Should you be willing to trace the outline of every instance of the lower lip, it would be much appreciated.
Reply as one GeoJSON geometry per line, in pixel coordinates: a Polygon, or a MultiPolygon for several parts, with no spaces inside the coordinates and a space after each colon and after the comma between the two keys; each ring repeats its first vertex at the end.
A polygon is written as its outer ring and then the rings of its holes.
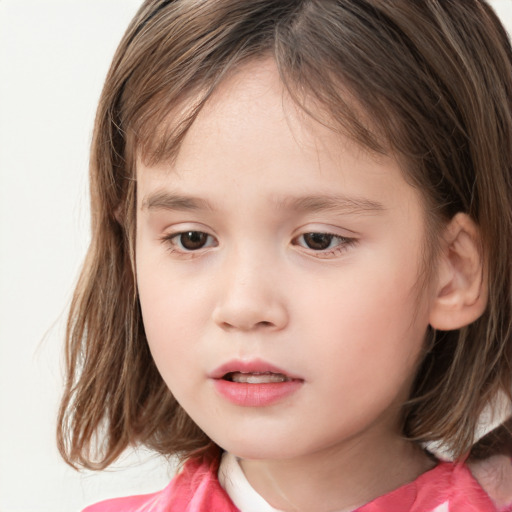
{"type": "Polygon", "coordinates": [[[254,384],[233,382],[222,379],[214,379],[214,385],[218,393],[231,402],[239,406],[252,407],[262,407],[274,404],[296,392],[302,386],[303,382],[299,380],[294,380],[276,383],[254,384]]]}

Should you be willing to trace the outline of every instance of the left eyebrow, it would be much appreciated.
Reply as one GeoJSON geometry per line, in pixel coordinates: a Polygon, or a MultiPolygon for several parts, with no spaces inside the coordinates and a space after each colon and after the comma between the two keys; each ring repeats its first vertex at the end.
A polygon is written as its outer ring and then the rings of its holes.
{"type": "Polygon", "coordinates": [[[309,195],[307,196],[280,198],[276,198],[274,202],[278,208],[289,209],[302,212],[314,212],[331,211],[335,210],[345,214],[376,214],[387,210],[381,203],[364,198],[343,196],[344,195],[309,195]]]}
{"type": "Polygon", "coordinates": [[[175,210],[180,211],[203,210],[212,210],[213,208],[211,204],[205,199],[195,197],[169,193],[164,191],[158,191],[149,195],[143,199],[141,207],[142,210],[175,210]]]}

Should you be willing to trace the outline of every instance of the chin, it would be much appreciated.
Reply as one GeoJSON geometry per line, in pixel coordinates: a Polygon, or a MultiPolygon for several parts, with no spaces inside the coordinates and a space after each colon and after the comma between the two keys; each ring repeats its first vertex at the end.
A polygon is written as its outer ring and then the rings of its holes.
{"type": "Polygon", "coordinates": [[[259,447],[240,447],[240,450],[233,446],[233,449],[225,449],[230,453],[243,460],[284,460],[294,458],[297,453],[291,453],[286,451],[281,448],[276,450],[272,450],[267,447],[257,446],[259,447]]]}
{"type": "Polygon", "coordinates": [[[236,440],[232,439],[226,440],[216,441],[222,449],[232,454],[241,459],[250,460],[283,460],[295,458],[301,455],[300,447],[295,443],[290,443],[290,437],[286,440],[273,438],[270,436],[262,436],[251,440],[246,436],[245,438],[236,440]]]}

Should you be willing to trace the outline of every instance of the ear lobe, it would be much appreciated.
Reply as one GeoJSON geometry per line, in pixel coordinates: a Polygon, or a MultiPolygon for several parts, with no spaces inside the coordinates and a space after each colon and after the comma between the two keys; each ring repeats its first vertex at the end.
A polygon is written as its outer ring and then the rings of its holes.
{"type": "Polygon", "coordinates": [[[480,317],[485,310],[487,303],[487,282],[484,259],[481,248],[479,231],[476,225],[468,215],[461,213],[457,213],[447,226],[443,237],[441,253],[438,257],[437,279],[435,293],[430,310],[430,325],[437,330],[455,330],[468,325],[480,317]]]}

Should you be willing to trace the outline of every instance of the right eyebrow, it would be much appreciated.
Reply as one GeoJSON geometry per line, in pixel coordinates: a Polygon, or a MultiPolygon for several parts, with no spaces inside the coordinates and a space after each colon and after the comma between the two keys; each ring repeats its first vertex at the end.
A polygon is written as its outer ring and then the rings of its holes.
{"type": "Polygon", "coordinates": [[[212,205],[207,200],[191,196],[186,196],[162,191],[158,191],[147,196],[143,199],[141,207],[142,210],[176,210],[180,211],[201,210],[213,210],[212,205]]]}

